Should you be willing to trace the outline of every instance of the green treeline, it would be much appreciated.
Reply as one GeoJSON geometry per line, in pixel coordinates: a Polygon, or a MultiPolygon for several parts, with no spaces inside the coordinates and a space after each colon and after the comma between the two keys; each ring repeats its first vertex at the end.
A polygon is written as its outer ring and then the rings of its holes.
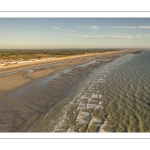
{"type": "Polygon", "coordinates": [[[67,56],[78,55],[90,53],[102,53],[108,51],[119,51],[117,50],[113,50],[97,49],[75,49],[71,50],[67,49],[68,50],[64,49],[60,49],[48,50],[47,49],[45,50],[41,49],[43,50],[32,50],[34,49],[30,50],[29,49],[27,50],[0,50],[0,60],[4,60],[2,61],[9,60],[18,60],[16,61],[22,60],[26,60],[37,59],[53,57],[62,57],[67,56]]]}

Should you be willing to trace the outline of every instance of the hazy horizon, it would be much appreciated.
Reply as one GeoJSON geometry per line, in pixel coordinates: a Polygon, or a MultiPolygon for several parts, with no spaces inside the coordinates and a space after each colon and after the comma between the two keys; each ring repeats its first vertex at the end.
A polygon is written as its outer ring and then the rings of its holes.
{"type": "Polygon", "coordinates": [[[0,18],[0,49],[54,49],[67,48],[65,49],[72,48],[143,48],[147,49],[150,48],[150,18],[0,18]]]}

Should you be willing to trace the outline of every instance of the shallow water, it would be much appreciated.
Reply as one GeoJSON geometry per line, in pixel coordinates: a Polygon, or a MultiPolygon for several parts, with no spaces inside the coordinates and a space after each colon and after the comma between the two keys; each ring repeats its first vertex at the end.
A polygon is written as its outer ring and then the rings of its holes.
{"type": "Polygon", "coordinates": [[[63,108],[58,115],[51,120],[50,124],[56,124],[54,128],[53,132],[150,132],[150,69],[150,51],[144,51],[139,54],[130,54],[117,59],[113,62],[105,65],[99,68],[86,79],[80,86],[76,92],[76,94],[73,98],[67,97],[70,103],[63,108]]]}

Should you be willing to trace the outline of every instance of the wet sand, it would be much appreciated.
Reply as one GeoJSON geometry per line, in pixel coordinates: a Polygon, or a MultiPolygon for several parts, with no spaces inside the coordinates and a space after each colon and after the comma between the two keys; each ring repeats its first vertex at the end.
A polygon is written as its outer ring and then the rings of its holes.
{"type": "MultiPolygon", "coordinates": [[[[0,76],[0,132],[24,132],[29,131],[36,122],[40,119],[68,94],[73,88],[77,86],[95,69],[102,65],[112,61],[117,58],[121,56],[120,54],[124,54],[125,50],[120,52],[114,52],[108,53],[87,55],[74,57],[70,57],[48,62],[40,63],[31,64],[5,68],[1,68],[1,75],[17,71],[16,73],[10,75],[4,76],[0,76]],[[58,73],[57,77],[51,79],[51,76],[58,73]],[[80,65],[87,63],[87,65],[80,65]],[[87,62],[93,62],[90,64],[87,62]],[[66,70],[70,68],[70,70],[66,70]]],[[[43,131],[43,124],[38,131],[43,131]]],[[[127,53],[131,52],[126,52],[127,53]]]]}
{"type": "Polygon", "coordinates": [[[23,72],[19,72],[9,76],[4,76],[0,77],[0,91],[12,92],[18,89],[18,88],[23,86],[31,82],[33,80],[24,77],[23,75],[26,73],[22,71],[23,72]]]}

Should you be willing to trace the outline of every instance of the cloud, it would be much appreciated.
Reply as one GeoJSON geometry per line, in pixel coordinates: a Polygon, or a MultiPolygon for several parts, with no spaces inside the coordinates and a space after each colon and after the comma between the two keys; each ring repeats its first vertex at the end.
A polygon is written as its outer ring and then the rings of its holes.
{"type": "Polygon", "coordinates": [[[142,34],[145,36],[150,37],[150,34],[142,34]]]}
{"type": "Polygon", "coordinates": [[[97,26],[90,26],[90,28],[95,29],[99,29],[99,27],[97,26]]]}
{"type": "Polygon", "coordinates": [[[150,29],[150,26],[139,26],[136,28],[145,29],[150,29]]]}
{"type": "Polygon", "coordinates": [[[105,28],[110,28],[123,29],[150,29],[150,26],[108,26],[105,28]]]}
{"type": "Polygon", "coordinates": [[[76,28],[78,28],[85,29],[89,27],[85,26],[76,26],[76,28]]]}
{"type": "Polygon", "coordinates": [[[123,35],[119,34],[114,35],[102,34],[95,35],[91,34],[93,35],[72,35],[76,37],[89,38],[123,38],[128,39],[135,38],[131,35],[125,35],[127,34],[123,35]]]}
{"type": "Polygon", "coordinates": [[[76,28],[85,29],[91,29],[89,28],[94,29],[99,29],[99,27],[94,25],[90,26],[76,26],[76,28]]]}
{"type": "Polygon", "coordinates": [[[64,32],[61,34],[66,35],[71,34],[69,33],[64,33],[64,32]]]}
{"type": "Polygon", "coordinates": [[[92,36],[88,35],[74,35],[72,36],[79,37],[88,38],[92,38],[92,36]]]}
{"type": "Polygon", "coordinates": [[[123,35],[118,34],[114,35],[110,35],[104,34],[106,35],[98,35],[95,37],[102,38],[121,38],[130,39],[134,37],[131,35],[125,35],[127,34],[123,35]]]}
{"type": "Polygon", "coordinates": [[[150,38],[150,34],[144,34],[143,33],[142,38],[147,39],[149,39],[150,38]]]}
{"type": "Polygon", "coordinates": [[[132,35],[117,33],[119,34],[88,34],[90,35],[86,34],[77,34],[72,36],[77,37],[84,38],[99,39],[106,38],[121,39],[149,39],[150,38],[150,34],[140,34],[142,35],[138,34],[132,35]]]}
{"type": "Polygon", "coordinates": [[[52,28],[58,30],[66,32],[73,32],[71,30],[67,30],[60,27],[52,26],[52,28]]]}
{"type": "Polygon", "coordinates": [[[136,33],[136,38],[141,39],[142,38],[141,35],[137,34],[136,33]]]}

